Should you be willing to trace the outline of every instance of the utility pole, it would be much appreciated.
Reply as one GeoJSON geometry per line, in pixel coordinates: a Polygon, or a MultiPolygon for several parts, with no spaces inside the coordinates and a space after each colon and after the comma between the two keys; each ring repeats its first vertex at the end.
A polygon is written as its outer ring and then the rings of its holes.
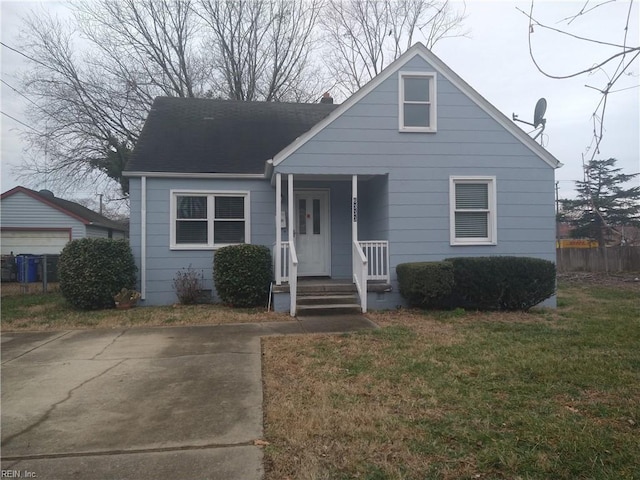
{"type": "Polygon", "coordinates": [[[560,247],[559,246],[559,181],[555,181],[555,192],[556,214],[555,219],[556,227],[556,248],[560,247]]]}

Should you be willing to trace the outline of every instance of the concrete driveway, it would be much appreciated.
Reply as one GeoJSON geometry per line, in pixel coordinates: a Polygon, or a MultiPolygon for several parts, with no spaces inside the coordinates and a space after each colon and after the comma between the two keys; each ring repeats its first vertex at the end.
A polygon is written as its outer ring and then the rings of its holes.
{"type": "Polygon", "coordinates": [[[305,322],[291,322],[195,327],[150,328],[2,334],[2,474],[42,479],[135,480],[166,478],[184,479],[247,480],[263,478],[262,451],[253,441],[263,438],[260,336],[317,331],[340,331],[374,327],[372,323],[362,317],[348,324],[309,319],[305,322]]]}

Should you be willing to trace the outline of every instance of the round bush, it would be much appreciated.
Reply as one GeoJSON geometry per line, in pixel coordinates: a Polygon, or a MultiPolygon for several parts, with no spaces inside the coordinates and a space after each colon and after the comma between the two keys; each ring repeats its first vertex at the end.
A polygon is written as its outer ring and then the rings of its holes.
{"type": "Polygon", "coordinates": [[[114,307],[113,296],[123,288],[133,289],[135,284],[137,270],[129,244],[123,240],[97,239],[85,239],[70,241],[61,253],[58,266],[59,270],[60,289],[65,299],[76,308],[88,310],[114,307]]]}
{"type": "Polygon", "coordinates": [[[236,307],[252,307],[260,305],[266,305],[268,299],[270,283],[272,279],[272,268],[271,253],[267,247],[255,245],[243,244],[220,248],[214,255],[214,279],[217,292],[223,302],[236,307]]]}

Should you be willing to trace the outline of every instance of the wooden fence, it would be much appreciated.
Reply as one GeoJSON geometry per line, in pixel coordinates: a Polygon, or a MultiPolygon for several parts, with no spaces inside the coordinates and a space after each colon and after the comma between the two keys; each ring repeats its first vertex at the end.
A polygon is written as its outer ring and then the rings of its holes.
{"type": "Polygon", "coordinates": [[[640,271],[640,246],[618,246],[620,247],[597,248],[561,248],[557,249],[557,270],[560,272],[573,272],[577,271],[596,272],[633,272],[640,271]]]}

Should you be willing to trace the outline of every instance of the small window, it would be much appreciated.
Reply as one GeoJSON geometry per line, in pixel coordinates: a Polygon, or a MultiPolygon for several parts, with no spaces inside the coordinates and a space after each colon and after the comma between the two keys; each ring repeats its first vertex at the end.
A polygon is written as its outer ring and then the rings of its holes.
{"type": "Polygon", "coordinates": [[[399,89],[400,93],[399,106],[399,131],[416,132],[436,132],[436,87],[435,83],[436,79],[435,73],[406,73],[400,73],[400,84],[399,89]]]}
{"type": "Polygon", "coordinates": [[[248,218],[249,198],[248,193],[218,192],[214,193],[202,192],[172,192],[171,201],[171,248],[178,249],[209,249],[224,245],[244,243],[249,243],[249,223],[248,218]]]}
{"type": "Polygon", "coordinates": [[[496,243],[497,230],[496,226],[495,177],[450,177],[450,205],[451,245],[492,245],[496,243]]]}

